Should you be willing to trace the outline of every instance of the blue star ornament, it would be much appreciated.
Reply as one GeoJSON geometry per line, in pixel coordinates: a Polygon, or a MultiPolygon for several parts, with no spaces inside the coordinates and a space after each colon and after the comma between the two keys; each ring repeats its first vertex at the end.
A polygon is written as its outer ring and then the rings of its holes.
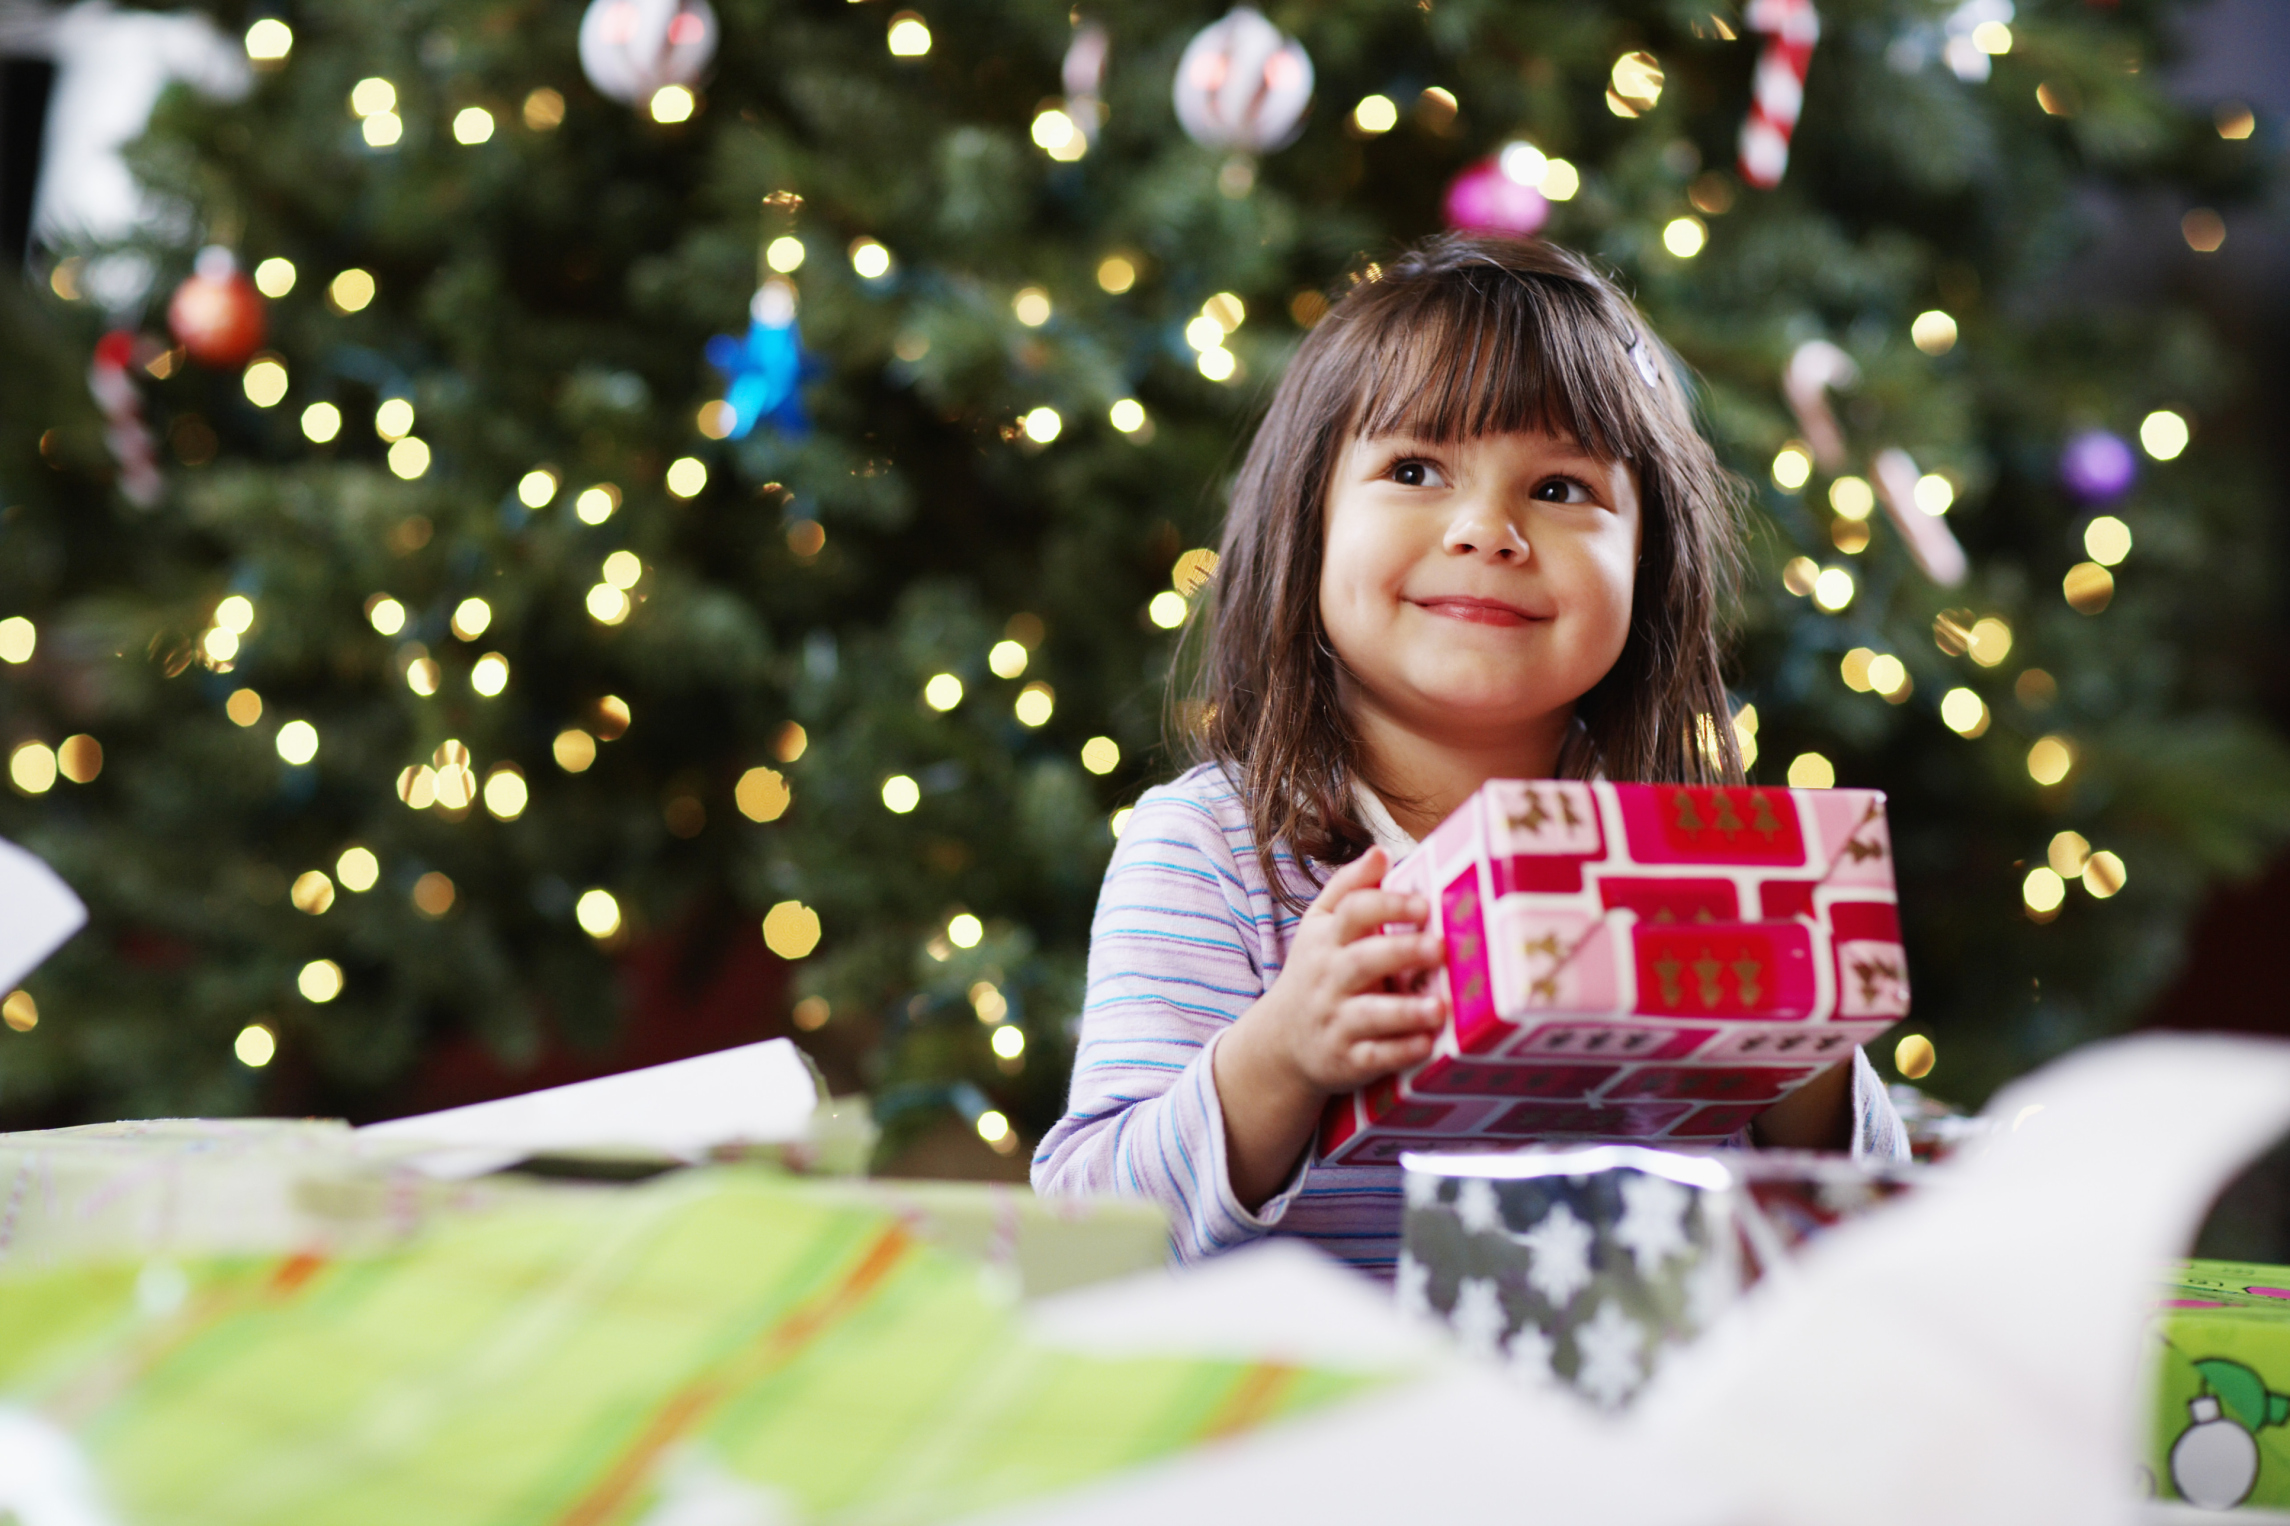
{"type": "Polygon", "coordinates": [[[815,362],[802,350],[795,318],[794,291],[783,282],[773,281],[758,290],[750,306],[751,323],[744,339],[722,334],[709,340],[704,353],[708,363],[727,376],[726,402],[735,415],[729,438],[743,439],[762,421],[792,436],[808,433],[808,422],[800,395],[800,383],[818,372],[815,362]]]}

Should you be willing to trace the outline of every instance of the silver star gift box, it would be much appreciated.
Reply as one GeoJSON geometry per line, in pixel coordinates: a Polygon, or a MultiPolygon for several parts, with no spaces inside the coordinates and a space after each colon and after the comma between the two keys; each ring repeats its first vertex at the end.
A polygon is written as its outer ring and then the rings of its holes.
{"type": "Polygon", "coordinates": [[[1602,1408],[1621,1408],[1650,1381],[1667,1354],[1696,1338],[1758,1277],[1775,1273],[1801,1245],[1828,1227],[1909,1189],[1914,1173],[1905,1167],[1871,1172],[1840,1158],[1790,1152],[1676,1152],[1624,1145],[1538,1146],[1514,1152],[1405,1154],[1406,1205],[1397,1286],[1404,1311],[1446,1323],[1467,1351],[1505,1364],[1526,1383],[1565,1385],[1602,1408]]]}

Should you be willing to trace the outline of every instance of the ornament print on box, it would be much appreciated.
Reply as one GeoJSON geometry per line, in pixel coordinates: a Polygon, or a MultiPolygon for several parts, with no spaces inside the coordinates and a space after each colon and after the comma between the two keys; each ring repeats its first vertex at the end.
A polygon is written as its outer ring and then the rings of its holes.
{"type": "Polygon", "coordinates": [[[1174,105],[1181,126],[1192,139],[1206,147],[1262,154],[1284,147],[1297,136],[1313,90],[1313,68],[1302,46],[1288,37],[1257,11],[1244,5],[1197,33],[1180,57],[1173,88],[1174,105]]]}
{"type": "Polygon", "coordinates": [[[593,0],[583,17],[578,36],[578,52],[584,75],[602,95],[625,104],[642,105],[664,86],[694,84],[706,69],[716,51],[718,28],[716,17],[707,0],[593,0]]]}
{"type": "Polygon", "coordinates": [[[169,328],[191,358],[203,366],[227,370],[243,365],[261,345],[267,332],[263,301],[229,249],[210,245],[196,255],[193,274],[177,288],[168,307],[169,328]]]}
{"type": "Polygon", "coordinates": [[[808,419],[801,402],[800,383],[815,371],[801,345],[796,320],[796,293],[791,283],[774,277],[759,288],[750,304],[750,324],[744,339],[722,334],[709,340],[704,353],[709,364],[726,375],[726,401],[734,416],[727,438],[743,439],[766,420],[786,435],[801,435],[808,431],[808,419]]]}
{"type": "Polygon", "coordinates": [[[2170,1482],[2183,1499],[2201,1509],[2219,1511],[2233,1509],[2250,1496],[2258,1480],[2261,1458],[2254,1432],[2290,1421],[2290,1396],[2270,1391],[2261,1375],[2239,1362],[2216,1358],[2192,1363],[2207,1391],[2189,1401],[2189,1424],[2169,1449],[2170,1482]]]}

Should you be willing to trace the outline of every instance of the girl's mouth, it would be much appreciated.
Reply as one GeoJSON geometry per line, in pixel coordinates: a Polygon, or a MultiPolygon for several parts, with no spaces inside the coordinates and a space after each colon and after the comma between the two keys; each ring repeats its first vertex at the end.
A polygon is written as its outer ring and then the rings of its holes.
{"type": "Polygon", "coordinates": [[[1499,600],[1470,596],[1442,596],[1408,600],[1412,604],[1430,614],[1471,623],[1495,626],[1520,626],[1547,621],[1551,616],[1534,614],[1517,606],[1499,600]]]}

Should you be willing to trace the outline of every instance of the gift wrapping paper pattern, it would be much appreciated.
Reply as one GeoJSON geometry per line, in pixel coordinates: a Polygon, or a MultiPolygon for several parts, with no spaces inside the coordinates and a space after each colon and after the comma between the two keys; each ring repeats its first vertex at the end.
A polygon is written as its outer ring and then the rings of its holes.
{"type": "Polygon", "coordinates": [[[628,1188],[506,1183],[434,1215],[417,1236],[376,1252],[75,1258],[52,1268],[0,1267],[0,1469],[27,1467],[27,1435],[76,1457],[102,1510],[25,1518],[128,1526],[624,1526],[697,1523],[917,1526],[1037,1499],[1365,1392],[1381,1378],[1284,1364],[1078,1355],[1035,1342],[1004,1278],[917,1239],[910,1205],[868,1202],[853,1184],[814,1185],[729,1167],[681,1172],[628,1188]]]}
{"type": "Polygon", "coordinates": [[[1562,1383],[1607,1409],[1623,1405],[1653,1376],[1664,1353],[1692,1340],[1738,1298],[1744,1275],[1726,1187],[1692,1186],[1655,1170],[1617,1167],[1505,1180],[1475,1173],[1472,1163],[1412,1157],[1406,1162],[1406,1204],[1397,1289],[1403,1311],[1448,1323],[1466,1350],[1503,1362],[1528,1385],[1562,1383]]]}
{"type": "Polygon", "coordinates": [[[2290,1505],[2290,1267],[2195,1259],[2172,1267],[2163,1280],[2149,1327],[2151,1386],[2146,1454],[2134,1478],[2142,1493],[2212,1511],[2264,1511],[2268,1521],[2290,1505]]]}
{"type": "Polygon", "coordinates": [[[1721,1141],[1738,1133],[1762,1110],[1907,1015],[1909,995],[1882,795],[1874,791],[1636,785],[1570,781],[1491,781],[1388,875],[1387,886],[1424,895],[1446,953],[1439,973],[1451,1015],[1430,1059],[1329,1105],[1317,1144],[1323,1160],[1381,1161],[1470,1138],[1498,1145],[1543,1138],[1721,1141]]]}

